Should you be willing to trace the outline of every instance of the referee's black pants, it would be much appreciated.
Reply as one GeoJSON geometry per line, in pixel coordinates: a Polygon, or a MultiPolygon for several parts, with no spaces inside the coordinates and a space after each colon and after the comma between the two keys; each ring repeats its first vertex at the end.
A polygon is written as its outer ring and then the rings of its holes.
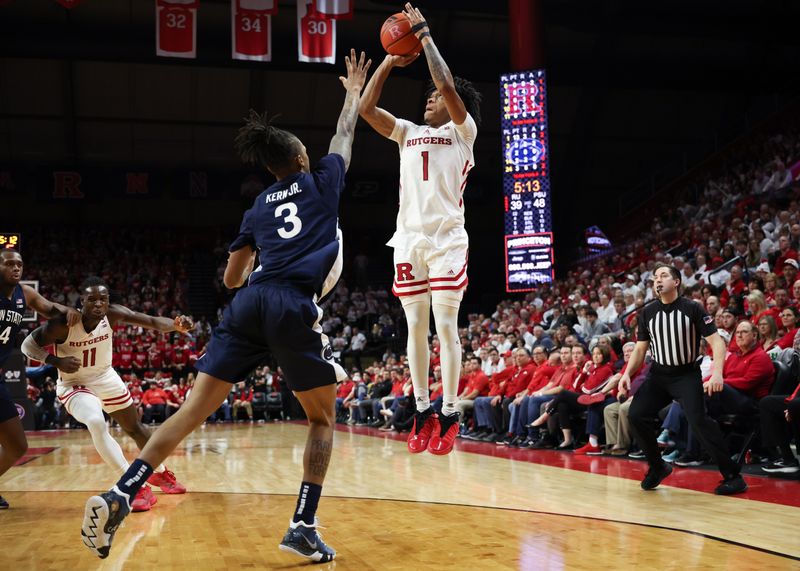
{"type": "Polygon", "coordinates": [[[711,455],[723,476],[729,478],[739,474],[740,468],[731,458],[724,441],[722,433],[717,423],[706,414],[701,374],[698,367],[691,365],[679,367],[665,367],[654,363],[645,381],[636,393],[630,406],[629,419],[636,440],[646,456],[648,462],[651,467],[659,466],[662,461],[656,439],[656,414],[673,399],[679,401],[694,434],[703,446],[711,455]]]}

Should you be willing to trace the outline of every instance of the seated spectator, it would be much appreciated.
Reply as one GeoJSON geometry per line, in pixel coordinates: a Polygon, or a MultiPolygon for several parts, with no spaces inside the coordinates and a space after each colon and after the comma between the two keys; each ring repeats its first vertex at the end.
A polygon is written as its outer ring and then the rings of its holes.
{"type": "MultiPolygon", "coordinates": [[[[502,390],[487,403],[483,400],[484,413],[489,415],[491,432],[480,439],[486,442],[500,442],[507,436],[510,419],[509,406],[514,399],[529,383],[536,368],[536,362],[532,361],[531,355],[525,348],[519,348],[514,351],[515,363],[515,371],[504,385],[502,390]]],[[[536,355],[543,361],[545,357],[544,348],[538,347],[533,350],[541,352],[536,355]]]]}
{"type": "Polygon", "coordinates": [[[529,404],[534,397],[529,396],[549,385],[552,377],[561,365],[560,350],[554,349],[544,362],[545,354],[543,349],[537,348],[533,353],[534,361],[538,364],[527,387],[517,395],[508,408],[510,413],[509,428],[509,433],[502,443],[514,447],[530,447],[534,441],[528,438],[527,427],[524,421],[528,416],[529,404]]]}
{"type": "Polygon", "coordinates": [[[551,338],[546,334],[544,328],[538,325],[533,327],[533,335],[535,339],[532,346],[535,348],[540,346],[544,348],[548,353],[553,347],[553,342],[551,338]]]}
{"type": "Polygon", "coordinates": [[[604,323],[598,320],[598,316],[596,311],[591,307],[585,310],[586,321],[582,325],[584,341],[592,348],[600,336],[610,331],[609,327],[604,323]]]}
{"type": "MultiPolygon", "coordinates": [[[[480,366],[480,360],[474,356],[466,362],[466,372],[467,382],[463,391],[458,395],[458,399],[456,403],[456,409],[462,422],[466,420],[467,413],[473,410],[475,398],[487,396],[489,391],[489,377],[485,374],[480,366]]],[[[511,364],[512,356],[504,357],[505,364],[504,369],[511,364]]]]}
{"type": "Polygon", "coordinates": [[[518,370],[515,356],[512,365],[506,367],[503,371],[496,373],[490,377],[488,395],[476,397],[473,401],[473,429],[464,435],[464,438],[475,440],[482,440],[491,435],[495,434],[491,403],[498,395],[501,399],[507,384],[518,370]]]}
{"type": "Polygon", "coordinates": [[[337,383],[335,403],[335,411],[337,419],[343,418],[344,412],[344,402],[351,394],[353,392],[354,384],[353,380],[349,376],[343,380],[337,383]]]}
{"type": "Polygon", "coordinates": [[[180,394],[178,385],[173,384],[165,391],[167,395],[166,407],[165,409],[167,419],[178,410],[184,401],[180,394]]]}
{"type": "Polygon", "coordinates": [[[761,469],[769,475],[793,474],[800,471],[800,464],[792,451],[790,446],[792,434],[800,440],[800,384],[791,395],[767,395],[759,401],[759,407],[761,424],[762,444],[770,454],[770,462],[761,469]],[[775,454],[776,448],[780,454],[775,454]]]}
{"type": "MultiPolygon", "coordinates": [[[[613,375],[613,369],[610,362],[611,354],[609,348],[597,345],[592,352],[592,361],[585,364],[570,390],[561,391],[548,405],[545,413],[532,423],[534,427],[543,425],[550,416],[557,416],[563,439],[559,449],[568,449],[574,447],[574,441],[572,431],[571,415],[584,411],[586,405],[579,404],[578,397],[582,394],[592,394],[599,393],[608,386],[613,375]]],[[[599,445],[598,437],[602,425],[586,426],[589,437],[589,444],[575,451],[581,454],[602,454],[602,450],[599,445]]],[[[605,405],[611,404],[615,398],[610,395],[600,404],[605,405]]]]}
{"type": "MultiPolygon", "coordinates": [[[[631,403],[636,392],[643,383],[649,373],[651,362],[646,362],[632,378],[630,392],[626,395],[618,395],[617,400],[604,408],[603,412],[606,435],[606,450],[613,456],[625,456],[632,448],[632,435],[631,426],[628,416],[631,403]]],[[[623,353],[625,357],[626,366],[635,345],[634,343],[628,343],[623,348],[623,353]]],[[[619,374],[624,374],[624,368],[619,374]]]]}
{"type": "Polygon", "coordinates": [[[244,409],[246,413],[248,421],[253,421],[253,415],[252,405],[253,395],[253,391],[252,387],[247,387],[244,382],[240,382],[235,385],[232,404],[232,415],[234,422],[239,422],[238,415],[239,410],[244,409]]]}
{"type": "Polygon", "coordinates": [[[758,341],[764,351],[770,351],[777,343],[779,339],[778,330],[775,321],[771,315],[763,315],[758,322],[758,341]]]}
{"type": "Polygon", "coordinates": [[[162,380],[156,383],[151,383],[148,389],[144,391],[142,398],[142,402],[144,410],[144,414],[143,421],[145,424],[154,423],[157,416],[163,420],[167,417],[165,411],[167,399],[167,395],[163,388],[164,384],[162,380]]]}
{"type": "Polygon", "coordinates": [[[798,330],[798,311],[794,306],[790,306],[783,309],[779,316],[781,320],[782,326],[779,332],[783,334],[775,345],[781,349],[786,349],[792,347],[793,342],[798,330]]]}

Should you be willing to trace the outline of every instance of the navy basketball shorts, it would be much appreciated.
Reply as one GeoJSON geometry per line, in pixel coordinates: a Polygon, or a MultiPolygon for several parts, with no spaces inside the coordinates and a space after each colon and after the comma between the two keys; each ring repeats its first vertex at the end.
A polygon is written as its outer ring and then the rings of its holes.
{"type": "Polygon", "coordinates": [[[322,311],[308,294],[292,287],[269,284],[254,284],[238,291],[232,302],[225,311],[221,322],[214,331],[206,353],[196,363],[197,370],[231,383],[240,382],[257,366],[267,363],[270,355],[275,357],[284,374],[285,381],[291,390],[299,392],[333,384],[347,376],[343,368],[334,361],[332,348],[320,325],[322,311]]]}
{"type": "Polygon", "coordinates": [[[0,422],[4,422],[12,418],[18,417],[19,415],[16,405],[13,400],[7,387],[4,382],[0,382],[0,422]]]}

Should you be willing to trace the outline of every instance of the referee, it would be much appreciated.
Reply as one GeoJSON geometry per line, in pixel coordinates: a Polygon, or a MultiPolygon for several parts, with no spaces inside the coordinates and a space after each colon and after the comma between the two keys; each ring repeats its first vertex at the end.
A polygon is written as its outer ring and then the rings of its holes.
{"type": "MultiPolygon", "coordinates": [[[[740,474],[739,466],[730,458],[718,425],[706,414],[704,392],[710,395],[723,390],[722,373],[726,350],[725,344],[718,334],[712,317],[696,302],[679,296],[680,274],[677,269],[666,264],[657,264],[654,271],[654,286],[661,299],[646,307],[640,312],[638,320],[638,341],[625,371],[637,371],[649,347],[654,361],[647,377],[632,401],[629,417],[635,437],[645,454],[650,468],[640,486],[646,490],[655,489],[672,471],[672,467],[661,459],[657,445],[654,421],[658,412],[674,399],[679,401],[691,427],[705,449],[711,454],[724,478],[715,490],[717,494],[726,495],[744,492],[748,487],[740,474]],[[706,338],[713,351],[713,372],[709,381],[702,383],[699,365],[701,356],[699,349],[701,335],[706,338]]],[[[620,378],[620,392],[624,394],[630,389],[630,377],[627,372],[620,378]]]]}

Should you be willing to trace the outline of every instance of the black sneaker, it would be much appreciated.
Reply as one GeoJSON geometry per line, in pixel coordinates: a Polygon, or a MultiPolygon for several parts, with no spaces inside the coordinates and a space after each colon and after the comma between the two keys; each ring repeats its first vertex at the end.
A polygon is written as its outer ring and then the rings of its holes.
{"type": "Polygon", "coordinates": [[[506,437],[501,440],[499,440],[495,443],[498,445],[509,446],[514,439],[515,438],[511,435],[507,435],[506,437]]]}
{"type": "Polygon", "coordinates": [[[317,532],[318,522],[315,517],[314,525],[309,525],[304,522],[290,522],[290,525],[283,539],[279,545],[279,549],[311,560],[317,562],[329,562],[335,558],[336,552],[324,543],[320,534],[317,532]]]}
{"type": "Polygon", "coordinates": [[[682,453],[678,458],[674,460],[674,464],[681,467],[691,467],[700,466],[706,463],[705,462],[704,459],[700,457],[693,454],[687,453],[682,453]]]}
{"type": "Polygon", "coordinates": [[[552,449],[556,448],[557,443],[553,439],[549,437],[543,437],[531,444],[530,448],[535,449],[552,449]]]}
{"type": "Polygon", "coordinates": [[[526,439],[521,436],[517,435],[513,437],[513,438],[508,444],[509,447],[519,448],[524,441],[526,439]]]}
{"type": "Polygon", "coordinates": [[[9,505],[7,501],[1,496],[0,497],[0,509],[8,509],[9,507],[9,505]]]}
{"type": "Polygon", "coordinates": [[[535,443],[534,439],[529,438],[527,438],[520,442],[518,446],[521,449],[528,449],[533,447],[535,443]]]}
{"type": "Polygon", "coordinates": [[[729,495],[741,493],[748,489],[748,485],[741,476],[742,475],[736,474],[738,475],[722,480],[715,490],[715,494],[720,495],[729,495]]]}
{"type": "Polygon", "coordinates": [[[646,455],[643,450],[636,450],[631,452],[626,455],[630,458],[635,459],[642,459],[646,458],[646,455]]]}
{"type": "Polygon", "coordinates": [[[673,470],[672,466],[664,462],[662,462],[659,466],[650,468],[641,483],[642,490],[651,490],[655,488],[667,477],[671,474],[673,470]]]}
{"type": "Polygon", "coordinates": [[[761,468],[764,472],[772,474],[773,473],[791,474],[800,471],[800,464],[797,460],[789,461],[783,459],[779,459],[761,468]]]}
{"type": "Polygon", "coordinates": [[[105,558],[109,555],[112,541],[117,530],[130,510],[126,498],[112,489],[98,496],[92,496],[86,503],[81,533],[84,545],[101,558],[105,558]]]}

